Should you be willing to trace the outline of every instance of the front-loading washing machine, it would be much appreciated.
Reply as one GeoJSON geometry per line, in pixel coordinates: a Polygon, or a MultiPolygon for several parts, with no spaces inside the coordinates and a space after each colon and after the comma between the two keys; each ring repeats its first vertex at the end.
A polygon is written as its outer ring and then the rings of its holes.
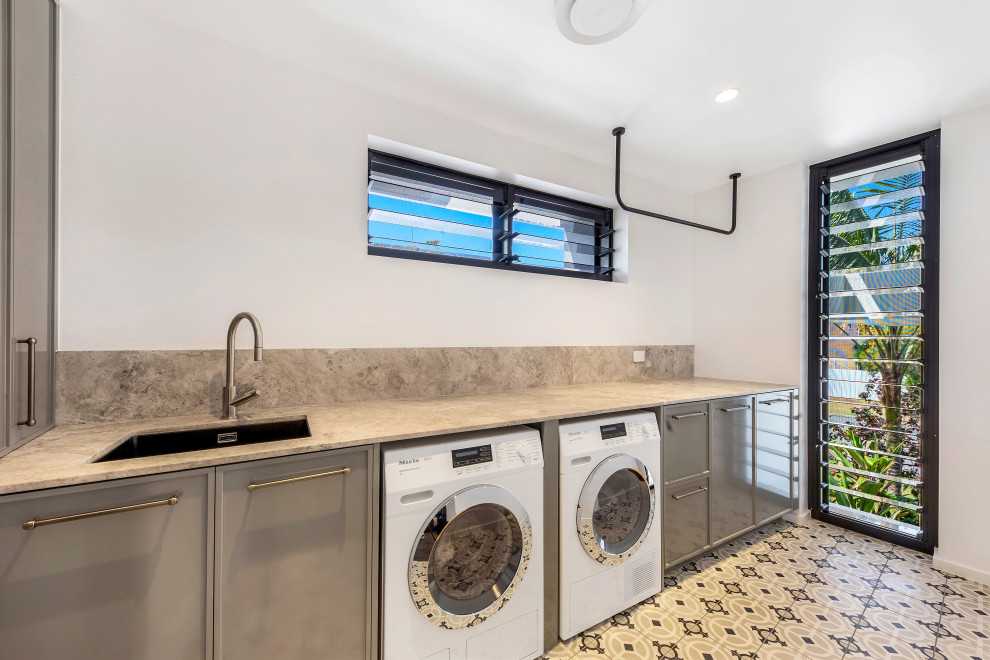
{"type": "Polygon", "coordinates": [[[382,644],[384,660],[531,660],[543,652],[544,571],[543,566],[543,455],[539,431],[524,427],[458,434],[382,448],[384,489],[382,644]]]}
{"type": "Polygon", "coordinates": [[[659,592],[662,586],[660,499],[656,493],[655,480],[661,480],[661,436],[655,415],[651,412],[635,411],[621,414],[599,416],[560,423],[560,637],[567,639],[659,592]]]}

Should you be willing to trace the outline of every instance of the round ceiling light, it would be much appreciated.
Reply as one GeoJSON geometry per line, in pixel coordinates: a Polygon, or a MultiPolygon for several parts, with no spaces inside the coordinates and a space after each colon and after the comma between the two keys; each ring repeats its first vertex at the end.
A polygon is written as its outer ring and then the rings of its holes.
{"type": "Polygon", "coordinates": [[[555,12],[557,25],[562,34],[573,42],[586,45],[603,43],[615,38],[629,30],[639,19],[645,10],[649,0],[555,0],[555,12]]]}
{"type": "Polygon", "coordinates": [[[715,98],[715,101],[719,103],[726,103],[733,100],[738,96],[739,92],[737,89],[728,89],[718,94],[715,98]]]}

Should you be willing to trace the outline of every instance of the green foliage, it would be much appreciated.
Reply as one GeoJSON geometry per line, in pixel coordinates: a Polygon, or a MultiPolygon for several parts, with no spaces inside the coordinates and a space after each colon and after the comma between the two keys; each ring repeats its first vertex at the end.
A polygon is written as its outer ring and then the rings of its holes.
{"type": "MultiPolygon", "coordinates": [[[[846,429],[844,446],[839,447],[833,446],[829,448],[830,463],[877,474],[885,474],[897,460],[893,457],[862,451],[866,449],[879,450],[879,443],[875,440],[864,441],[854,429],[846,429]]],[[[918,512],[865,497],[859,497],[842,492],[830,490],[831,498],[835,503],[864,512],[893,519],[917,526],[920,522],[918,512]]],[[[893,500],[891,493],[884,493],[889,482],[882,481],[841,470],[829,470],[829,484],[869,495],[888,497],[893,500]]],[[[882,450],[895,454],[901,450],[901,445],[882,450]]],[[[910,501],[910,497],[903,497],[904,501],[910,501]]]]}

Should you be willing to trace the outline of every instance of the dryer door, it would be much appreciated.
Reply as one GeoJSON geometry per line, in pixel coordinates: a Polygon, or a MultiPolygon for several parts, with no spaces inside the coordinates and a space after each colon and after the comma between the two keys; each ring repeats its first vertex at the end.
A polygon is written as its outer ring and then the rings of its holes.
{"type": "Polygon", "coordinates": [[[437,626],[451,629],[464,628],[479,624],[503,607],[519,587],[530,561],[533,539],[530,518],[520,501],[505,489],[490,485],[468,487],[456,493],[433,512],[420,531],[410,559],[409,582],[412,599],[421,614],[437,626]]]}
{"type": "Polygon", "coordinates": [[[591,557],[603,565],[615,565],[632,556],[645,540],[657,509],[653,477],[643,462],[629,455],[619,454],[605,459],[594,469],[586,481],[578,500],[577,519],[577,532],[582,545],[591,557]]]}

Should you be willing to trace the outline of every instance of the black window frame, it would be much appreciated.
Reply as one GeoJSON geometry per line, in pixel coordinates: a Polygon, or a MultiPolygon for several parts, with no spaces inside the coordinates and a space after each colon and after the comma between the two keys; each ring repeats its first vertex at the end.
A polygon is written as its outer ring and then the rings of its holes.
{"type": "Polygon", "coordinates": [[[940,130],[934,130],[812,165],[809,169],[808,246],[808,325],[807,436],[808,501],[812,518],[930,554],[938,544],[939,438],[939,354],[940,170],[940,130]],[[921,234],[924,241],[923,276],[925,353],[923,359],[925,377],[924,396],[921,413],[921,462],[924,485],[924,498],[921,534],[913,538],[890,529],[829,512],[827,504],[822,504],[820,438],[822,407],[821,336],[823,328],[820,305],[821,227],[822,183],[831,177],[868,168],[920,152],[925,166],[925,208],[921,234]]]}
{"type": "Polygon", "coordinates": [[[492,192],[492,237],[493,249],[491,261],[446,255],[389,248],[371,245],[372,236],[368,235],[368,255],[462,265],[502,270],[543,274],[599,281],[613,281],[615,248],[614,239],[613,209],[494,179],[482,177],[369,148],[367,182],[371,181],[373,159],[378,158],[380,169],[382,160],[394,163],[396,167],[408,166],[426,177],[436,176],[440,179],[453,179],[465,185],[474,186],[492,192]],[[587,219],[600,229],[595,231],[595,272],[582,272],[517,263],[512,256],[512,241],[515,235],[512,228],[513,207],[515,203],[534,204],[547,209],[560,208],[573,215],[587,219]]]}

